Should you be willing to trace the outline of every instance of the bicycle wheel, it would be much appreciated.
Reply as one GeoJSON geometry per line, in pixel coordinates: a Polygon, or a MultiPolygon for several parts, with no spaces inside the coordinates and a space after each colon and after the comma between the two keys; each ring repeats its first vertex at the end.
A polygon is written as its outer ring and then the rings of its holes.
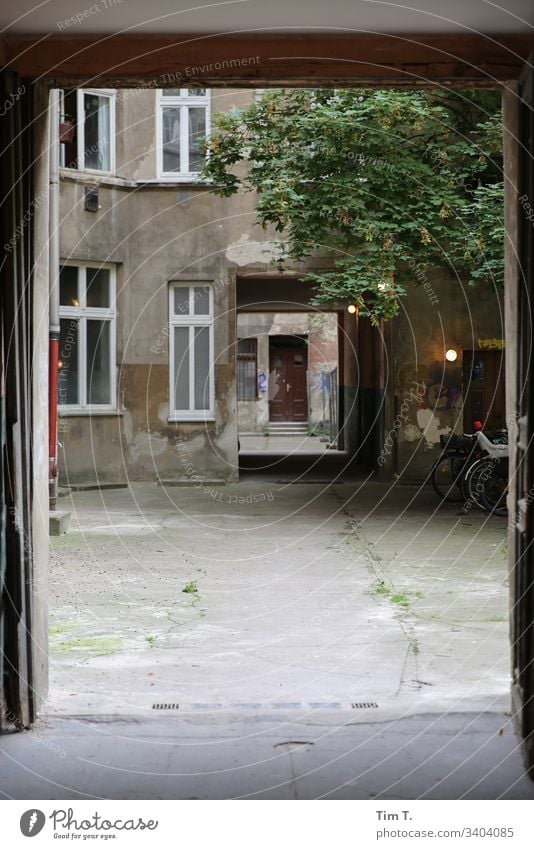
{"type": "Polygon", "coordinates": [[[487,511],[487,507],[482,498],[485,488],[487,482],[493,473],[493,469],[495,461],[488,457],[484,457],[476,461],[470,465],[465,473],[461,482],[461,489],[465,500],[470,502],[483,511],[487,511]]]}
{"type": "Polygon", "coordinates": [[[431,473],[431,479],[432,485],[437,494],[444,500],[451,502],[458,502],[463,500],[463,496],[460,488],[463,466],[465,462],[465,458],[464,454],[457,452],[447,452],[438,459],[432,468],[431,473]]]}
{"type": "Polygon", "coordinates": [[[508,460],[503,458],[498,460],[494,464],[493,472],[485,486],[481,498],[486,510],[494,515],[501,516],[507,516],[508,474],[508,460]]]}

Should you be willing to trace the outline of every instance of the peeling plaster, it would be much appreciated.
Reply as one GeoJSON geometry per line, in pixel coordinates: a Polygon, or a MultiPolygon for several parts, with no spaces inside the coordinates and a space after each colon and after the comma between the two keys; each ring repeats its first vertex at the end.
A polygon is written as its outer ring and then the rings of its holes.
{"type": "Polygon", "coordinates": [[[428,409],[419,409],[417,412],[417,421],[419,428],[423,431],[422,436],[425,438],[427,445],[433,445],[439,442],[440,435],[445,434],[450,432],[451,428],[449,427],[440,428],[439,425],[440,424],[439,420],[432,410],[428,409]]]}
{"type": "Polygon", "coordinates": [[[267,240],[263,242],[255,240],[251,240],[248,232],[241,235],[238,241],[229,245],[225,255],[227,260],[234,263],[239,266],[245,266],[250,264],[276,262],[280,257],[280,242],[273,240],[267,240]]]}

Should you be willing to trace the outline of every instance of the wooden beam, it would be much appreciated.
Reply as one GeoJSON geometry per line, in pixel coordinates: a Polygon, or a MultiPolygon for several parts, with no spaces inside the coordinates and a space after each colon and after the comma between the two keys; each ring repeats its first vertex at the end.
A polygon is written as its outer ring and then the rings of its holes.
{"type": "Polygon", "coordinates": [[[76,38],[50,35],[40,37],[10,36],[5,38],[6,64],[25,78],[44,79],[55,85],[88,85],[133,87],[148,84],[160,87],[174,87],[178,81],[186,84],[203,83],[211,87],[287,85],[298,86],[321,85],[381,84],[424,85],[439,82],[454,85],[494,85],[501,81],[516,79],[534,43],[532,35],[471,35],[345,34],[265,34],[252,32],[235,35],[89,36],[76,38]]]}

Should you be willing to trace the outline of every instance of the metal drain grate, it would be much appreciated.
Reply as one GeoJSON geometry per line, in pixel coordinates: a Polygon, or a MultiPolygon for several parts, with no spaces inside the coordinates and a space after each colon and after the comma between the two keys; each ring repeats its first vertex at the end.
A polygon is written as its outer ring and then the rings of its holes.
{"type": "Polygon", "coordinates": [[[176,710],[180,707],[179,703],[155,703],[152,705],[152,709],[157,710],[176,710]]]}
{"type": "Polygon", "coordinates": [[[356,702],[351,704],[352,709],[378,709],[379,705],[375,702],[356,702]]]}

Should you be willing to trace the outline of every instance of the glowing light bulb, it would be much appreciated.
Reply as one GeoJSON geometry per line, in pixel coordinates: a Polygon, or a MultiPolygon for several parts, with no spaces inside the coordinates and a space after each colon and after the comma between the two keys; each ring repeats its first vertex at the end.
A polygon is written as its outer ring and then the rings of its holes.
{"type": "Polygon", "coordinates": [[[445,353],[445,357],[447,361],[451,362],[455,362],[458,356],[458,354],[456,350],[451,348],[452,349],[448,349],[445,353]]]}
{"type": "Polygon", "coordinates": [[[357,312],[357,308],[356,305],[352,304],[350,304],[347,308],[347,309],[350,314],[354,314],[357,312]]]}

